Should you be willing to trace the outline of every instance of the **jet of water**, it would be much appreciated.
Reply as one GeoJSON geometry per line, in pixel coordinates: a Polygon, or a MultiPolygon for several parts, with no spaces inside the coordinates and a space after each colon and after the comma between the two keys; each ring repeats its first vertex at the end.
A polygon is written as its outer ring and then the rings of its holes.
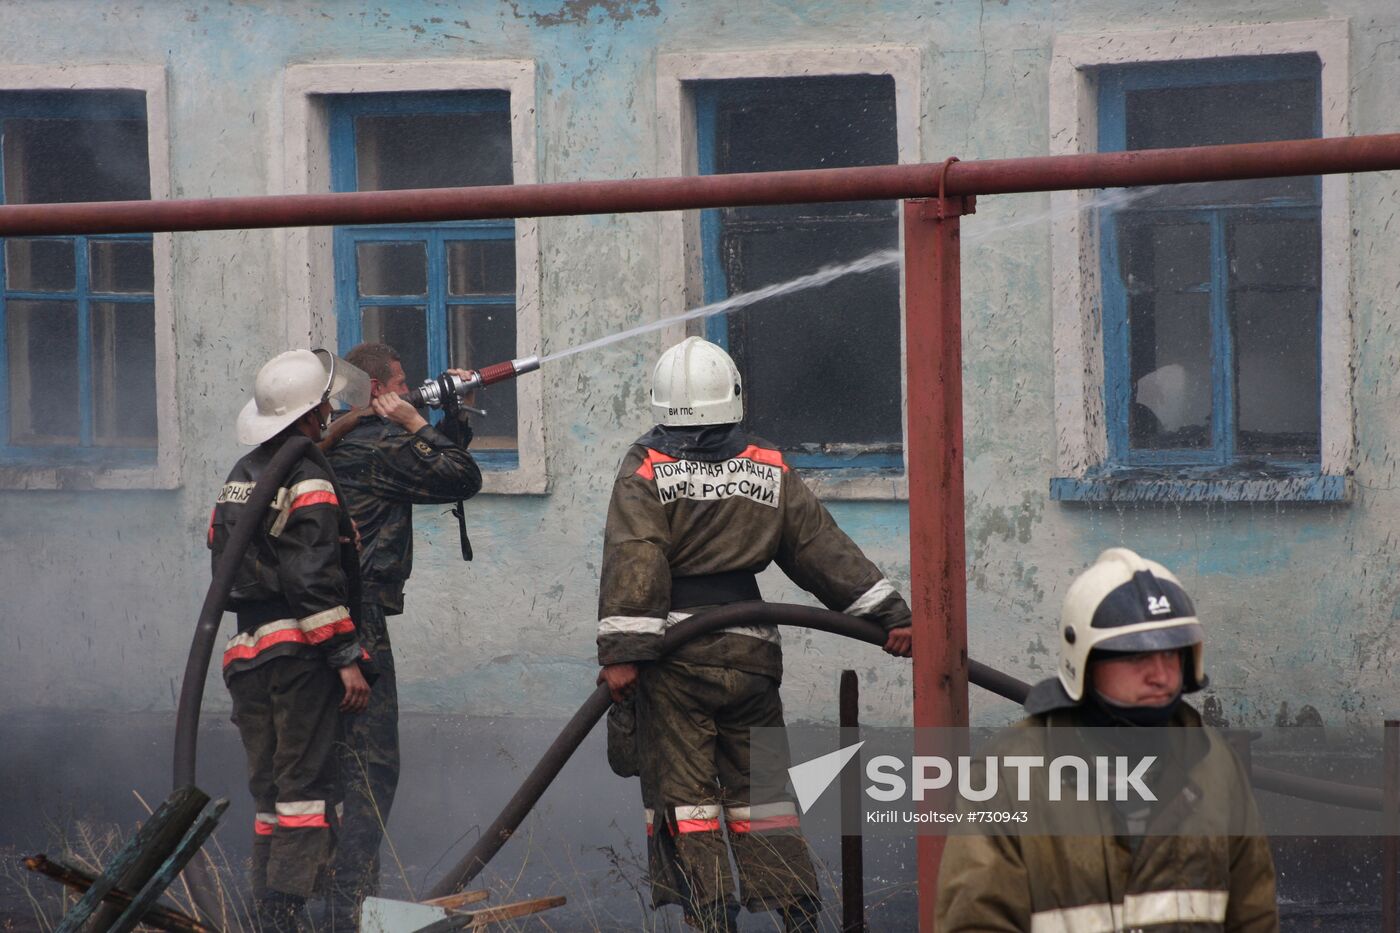
{"type": "MultiPolygon", "coordinates": [[[[824,286],[847,275],[864,273],[899,264],[901,256],[900,250],[881,250],[847,263],[826,266],[813,273],[753,290],[736,294],[722,300],[544,355],[540,365],[623,341],[642,334],[666,328],[678,323],[729,312],[770,299],[824,286]]],[[[1038,212],[1014,220],[979,228],[962,236],[963,242],[978,242],[1013,230],[1089,210],[1122,206],[1156,191],[1160,186],[1134,189],[1111,189],[1087,199],[1076,200],[1070,205],[1038,212]]]]}

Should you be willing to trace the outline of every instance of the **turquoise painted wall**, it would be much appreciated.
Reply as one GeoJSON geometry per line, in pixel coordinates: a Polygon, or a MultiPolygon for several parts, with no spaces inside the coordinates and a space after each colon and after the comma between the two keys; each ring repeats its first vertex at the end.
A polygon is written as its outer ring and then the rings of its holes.
{"type": "MultiPolygon", "coordinates": [[[[1056,35],[1342,17],[1350,21],[1352,132],[1389,132],[1400,126],[1400,8],[1382,0],[1253,0],[1168,4],[1145,0],[784,2],[780,0],[545,0],[362,3],[19,0],[6,5],[0,60],[4,65],[125,62],[164,64],[169,80],[173,190],[177,198],[271,193],[280,163],[282,70],[291,63],[527,58],[537,63],[539,169],[541,181],[656,175],[655,70],[657,53],[897,45],[924,50],[925,88],[920,130],[925,157],[1010,157],[1048,152],[1048,68],[1056,35]]],[[[1080,507],[1047,500],[1055,453],[1049,227],[1034,223],[967,247],[964,269],[971,654],[1029,679],[1051,672],[1058,604],[1068,583],[1102,548],[1123,543],[1164,561],[1184,578],[1209,626],[1214,705],[1234,723],[1271,723],[1281,707],[1316,706],[1326,722],[1376,721],[1400,706],[1390,672],[1400,654],[1400,572],[1395,529],[1400,527],[1395,310],[1400,264],[1394,233],[1396,175],[1363,176],[1352,180],[1356,494],[1351,504],[1080,507]]],[[[202,533],[214,492],[238,454],[232,420],[260,363],[282,348],[283,262],[275,232],[178,234],[175,273],[182,488],[168,492],[0,492],[0,709],[170,710],[209,571],[202,533]]],[[[564,716],[592,688],[594,611],[602,524],[611,476],[623,447],[646,427],[645,377],[661,343],[646,337],[544,370],[551,491],[546,497],[481,497],[468,506],[478,561],[460,563],[452,520],[424,508],[408,611],[394,630],[406,706],[479,715],[564,716]]],[[[541,221],[543,333],[551,350],[652,318],[657,304],[657,218],[638,214],[541,221]]],[[[838,669],[861,669],[867,718],[896,723],[909,717],[911,670],[871,650],[815,635],[790,637],[786,703],[797,718],[832,718],[838,669]]],[[[907,512],[902,502],[833,504],[839,522],[907,590],[907,512]]],[[[983,198],[969,232],[1048,210],[1048,195],[983,198]]],[[[974,694],[978,717],[1003,718],[1009,705],[974,694]]],[[[771,598],[799,598],[772,572],[763,582],[771,598]]],[[[211,679],[210,706],[226,703],[224,688],[211,679]]]]}

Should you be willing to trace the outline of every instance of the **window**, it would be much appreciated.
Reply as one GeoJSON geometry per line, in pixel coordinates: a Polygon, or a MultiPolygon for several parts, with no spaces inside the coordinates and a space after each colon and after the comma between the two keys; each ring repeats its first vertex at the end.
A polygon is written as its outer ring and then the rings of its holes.
{"type": "MultiPolygon", "coordinates": [[[[744,376],[747,427],[784,447],[798,466],[902,470],[901,335],[899,279],[896,267],[845,277],[827,286],[769,300],[745,311],[709,319],[707,336],[729,349],[744,376]]],[[[888,164],[898,162],[894,79],[887,74],[694,81],[691,85],[697,122],[699,173],[714,174],[888,164]]],[[[707,302],[802,276],[827,266],[898,247],[899,230],[895,203],[887,201],[769,207],[722,208],[701,213],[703,298],[707,302]]]]}
{"type": "MultiPolygon", "coordinates": [[[[1105,387],[1109,466],[1224,469],[1260,476],[1319,471],[1321,452],[1321,191],[1319,178],[1309,177],[1162,187],[1100,215],[1105,387]]],[[[1314,54],[1107,67],[1099,72],[1099,146],[1104,151],[1224,144],[1313,137],[1321,134],[1320,62],[1314,54]]]]}
{"type": "MultiPolygon", "coordinates": [[[[450,367],[475,368],[517,357],[515,225],[511,220],[336,229],[334,242],[339,343],[343,351],[364,340],[385,342],[399,351],[411,386],[450,367]]],[[[336,192],[511,184],[513,179],[509,92],[504,91],[377,93],[327,96],[331,141],[331,182],[336,192]]],[[[475,419],[474,451],[485,467],[510,468],[518,464],[518,387],[513,380],[479,390],[469,403],[489,413],[475,419]]]]}
{"type": "MultiPolygon", "coordinates": [[[[0,268],[0,444],[7,462],[154,464],[157,449],[156,332],[153,243],[150,235],[10,238],[5,240],[0,268]]],[[[151,193],[145,93],[137,90],[40,91],[0,91],[0,171],[4,204],[150,199],[151,193]]]]}

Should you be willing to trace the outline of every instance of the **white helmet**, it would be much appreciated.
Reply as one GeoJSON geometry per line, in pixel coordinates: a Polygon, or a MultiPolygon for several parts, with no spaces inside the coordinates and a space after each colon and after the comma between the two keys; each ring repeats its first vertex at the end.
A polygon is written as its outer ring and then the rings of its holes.
{"type": "Polygon", "coordinates": [[[1127,548],[1106,549],[1093,565],[1072,583],[1066,595],[1061,613],[1059,679],[1069,698],[1077,702],[1084,698],[1087,665],[1092,651],[1143,652],[1192,648],[1193,663],[1185,673],[1184,691],[1191,692],[1203,688],[1207,682],[1203,661],[1203,632],[1192,603],[1175,576],[1161,564],[1143,558],[1127,548]]]}
{"type": "Polygon", "coordinates": [[[653,370],[651,397],[653,415],[657,423],[669,426],[686,426],[735,423],[743,419],[741,377],[732,359],[720,346],[693,335],[665,351],[653,370]]]}
{"type": "Polygon", "coordinates": [[[298,349],[284,352],[265,364],[256,375],[253,396],[240,411],[237,421],[238,440],[243,444],[256,445],[270,439],[323,402],[335,398],[353,407],[368,404],[370,397],[370,379],[364,372],[324,349],[298,349]]]}

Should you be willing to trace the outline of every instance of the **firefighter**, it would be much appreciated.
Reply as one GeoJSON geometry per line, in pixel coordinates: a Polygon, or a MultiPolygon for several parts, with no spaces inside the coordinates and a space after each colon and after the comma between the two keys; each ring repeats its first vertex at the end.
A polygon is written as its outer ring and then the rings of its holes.
{"type": "Polygon", "coordinates": [[[335,750],[340,714],[364,710],[371,690],[359,665],[363,656],[350,610],[348,580],[343,560],[354,560],[351,520],[337,500],[332,476],[308,458],[294,466],[265,516],[244,516],[246,499],[282,445],[297,435],[320,439],[333,398],[368,393],[368,379],[325,350],[291,350],[272,359],[257,373],[253,396],[237,417],[238,440],[256,447],[237,462],[217,497],[207,539],[216,567],[234,526],[243,519],[263,521],[240,565],[226,608],[237,615],[237,630],[226,645],[221,665],[248,760],[249,784],[255,805],[252,883],[258,921],[264,930],[294,930],[307,898],[322,890],[334,843],[335,807],[340,798],[335,750]]]}
{"type": "MultiPolygon", "coordinates": [[[[777,910],[787,930],[815,930],[820,907],[816,877],[790,794],[750,800],[750,729],[784,726],[780,695],[782,657],[777,627],[763,624],[733,628],[698,638],[662,659],[657,652],[666,627],[704,608],[761,597],[755,576],[772,562],[831,609],[875,620],[889,633],[885,651],[907,658],[911,647],[910,610],[890,582],[847,536],[774,446],[744,432],[740,373],[724,349],[693,336],[664,352],[653,372],[651,404],[657,424],[627,451],[614,484],[607,522],[599,601],[598,653],[604,681],[622,710],[635,692],[635,766],[641,777],[654,907],[680,903],[690,924],[705,930],[736,930],[740,903],[750,911],[777,910]],[[741,891],[736,902],[722,825],[726,824],[741,891]]],[[[626,776],[632,767],[620,765],[612,754],[614,769],[626,776]]]]}
{"type": "Polygon", "coordinates": [[[436,429],[402,397],[409,392],[399,353],[383,343],[361,343],[347,352],[347,360],[370,376],[371,406],[354,410],[336,419],[324,444],[359,532],[362,594],[358,623],[362,642],[372,658],[377,676],[366,712],[347,717],[342,762],[346,798],[332,878],[331,929],[354,930],[361,901],[378,891],[380,847],[399,779],[400,763],[395,665],[386,618],[404,612],[403,590],[412,568],[412,505],[458,503],[475,495],[482,486],[481,471],[466,448],[472,436],[466,410],[453,405],[436,429]]]}
{"type": "Polygon", "coordinates": [[[941,932],[975,931],[1160,929],[1270,933],[1279,929],[1273,864],[1267,839],[1253,831],[1215,835],[1174,834],[1206,792],[1212,808],[1232,815],[1226,826],[1258,827],[1258,815],[1242,765],[1222,739],[1182,697],[1206,686],[1203,632],[1192,602],[1177,579],[1162,565],[1121,547],[1108,550],[1069,587],[1061,613],[1058,675],[1035,685],[1024,704],[1029,716],[1007,732],[1022,746],[1048,747],[1054,727],[1116,727],[1105,733],[1122,745],[1167,747],[1178,778],[1174,792],[1149,805],[1141,801],[1099,804],[1096,825],[1111,825],[1124,831],[1110,837],[1073,834],[1006,836],[967,835],[948,838],[940,870],[936,926],[941,932]]]}

